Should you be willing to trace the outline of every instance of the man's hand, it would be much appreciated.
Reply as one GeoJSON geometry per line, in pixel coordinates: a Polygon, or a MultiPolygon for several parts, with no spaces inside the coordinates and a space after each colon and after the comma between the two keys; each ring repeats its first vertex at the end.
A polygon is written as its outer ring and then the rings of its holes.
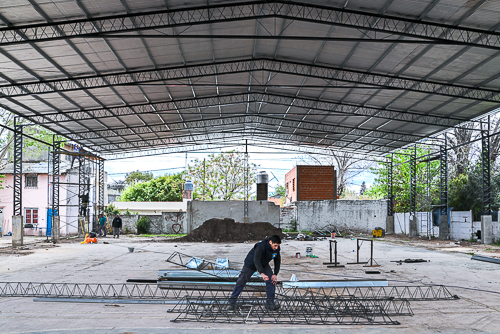
{"type": "Polygon", "coordinates": [[[273,275],[271,279],[271,280],[273,284],[277,284],[277,275],[273,275]]]}
{"type": "Polygon", "coordinates": [[[261,273],[261,276],[265,282],[266,281],[270,279],[269,278],[265,273],[261,273]]]}

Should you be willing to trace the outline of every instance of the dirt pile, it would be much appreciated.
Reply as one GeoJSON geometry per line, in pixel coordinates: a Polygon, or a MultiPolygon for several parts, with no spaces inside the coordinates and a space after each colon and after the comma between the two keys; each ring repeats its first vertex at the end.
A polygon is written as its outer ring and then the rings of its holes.
{"type": "Polygon", "coordinates": [[[184,237],[176,239],[174,241],[200,242],[204,241],[209,242],[242,242],[250,240],[262,240],[275,234],[279,235],[280,237],[284,236],[280,229],[275,227],[267,222],[243,223],[235,222],[232,218],[218,219],[214,218],[206,221],[200,226],[184,237]]]}

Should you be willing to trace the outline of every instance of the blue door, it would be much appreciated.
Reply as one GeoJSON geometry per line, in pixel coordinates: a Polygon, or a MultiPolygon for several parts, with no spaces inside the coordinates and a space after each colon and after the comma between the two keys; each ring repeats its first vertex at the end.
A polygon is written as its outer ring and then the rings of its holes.
{"type": "MultiPolygon", "coordinates": [[[[47,211],[47,223],[46,236],[51,236],[52,217],[52,210],[50,207],[47,211]]],[[[56,214],[57,216],[57,211],[56,214]]]]}

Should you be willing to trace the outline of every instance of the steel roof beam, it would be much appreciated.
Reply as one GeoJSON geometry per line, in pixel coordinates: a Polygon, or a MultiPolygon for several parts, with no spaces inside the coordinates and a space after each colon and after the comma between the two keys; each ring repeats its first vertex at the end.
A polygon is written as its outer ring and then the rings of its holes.
{"type": "Polygon", "coordinates": [[[269,125],[280,126],[302,130],[310,130],[314,132],[324,132],[328,134],[348,134],[354,136],[366,136],[381,139],[402,141],[410,143],[417,141],[426,139],[426,136],[411,135],[386,131],[361,129],[337,125],[331,125],[323,123],[315,122],[292,120],[272,117],[256,114],[252,115],[238,116],[222,117],[192,121],[187,121],[156,125],[115,128],[106,130],[88,132],[73,132],[67,137],[74,135],[87,140],[94,139],[136,135],[152,133],[156,133],[172,132],[178,130],[195,130],[201,128],[220,126],[235,125],[246,123],[255,123],[269,125]]]}
{"type": "Polygon", "coordinates": [[[331,115],[351,115],[384,119],[436,126],[449,127],[455,126],[468,120],[456,118],[446,118],[420,114],[415,112],[368,107],[358,104],[343,104],[327,101],[323,101],[273,94],[249,93],[213,96],[194,99],[194,98],[164,102],[96,109],[90,109],[65,113],[53,113],[36,116],[24,116],[25,118],[42,125],[54,123],[70,122],[75,120],[81,120],[99,118],[108,118],[146,113],[160,113],[165,112],[214,106],[251,103],[261,103],[287,106],[292,104],[295,108],[312,109],[316,111],[307,113],[312,115],[327,113],[331,115]]]}
{"type": "Polygon", "coordinates": [[[299,3],[291,1],[255,1],[255,2],[224,5],[214,5],[132,14],[109,16],[98,18],[73,20],[62,22],[46,23],[0,28],[0,45],[24,43],[101,35],[108,33],[118,33],[204,24],[267,18],[279,18],[335,25],[418,38],[428,39],[445,43],[454,42],[489,48],[500,48],[500,33],[484,30],[418,20],[333,7],[299,3]]]}
{"type": "MultiPolygon", "coordinates": [[[[247,130],[243,131],[228,130],[215,133],[207,133],[194,135],[178,136],[174,138],[166,138],[149,140],[131,141],[117,143],[97,145],[91,145],[87,147],[100,152],[105,151],[114,151],[128,149],[135,149],[143,147],[152,147],[165,146],[165,142],[168,144],[199,144],[204,141],[223,140],[227,140],[236,138],[243,139],[246,137],[250,138],[259,137],[274,140],[281,140],[287,142],[305,142],[313,145],[317,145],[317,136],[283,133],[269,133],[265,131],[255,131],[249,127],[247,130]]],[[[325,139],[320,146],[327,147],[334,147],[340,149],[362,149],[368,151],[388,152],[400,146],[390,147],[383,145],[364,143],[358,143],[344,140],[340,141],[333,139],[325,139]]]]}
{"type": "Polygon", "coordinates": [[[0,85],[0,95],[14,97],[37,94],[72,91],[85,89],[111,87],[119,85],[133,85],[141,83],[186,79],[197,77],[213,76],[226,74],[243,73],[259,70],[324,79],[326,87],[339,81],[370,85],[375,89],[379,87],[390,89],[395,89],[479,100],[484,101],[500,102],[500,94],[497,90],[442,83],[434,81],[430,81],[358,71],[283,61],[262,59],[235,61],[176,67],[137,71],[127,71],[118,73],[97,75],[56,80],[47,80],[5,85],[0,85]]]}

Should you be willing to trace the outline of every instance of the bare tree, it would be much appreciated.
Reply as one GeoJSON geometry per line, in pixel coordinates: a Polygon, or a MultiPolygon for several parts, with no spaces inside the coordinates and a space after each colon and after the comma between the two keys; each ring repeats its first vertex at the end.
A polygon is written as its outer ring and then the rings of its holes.
{"type": "Polygon", "coordinates": [[[339,196],[343,194],[348,186],[352,183],[353,178],[366,171],[373,165],[373,162],[367,161],[357,155],[351,153],[330,151],[330,155],[324,155],[320,156],[310,155],[301,157],[302,161],[307,164],[328,165],[333,165],[337,173],[337,193],[339,196]]]}
{"type": "Polygon", "coordinates": [[[448,145],[452,147],[452,154],[449,155],[449,161],[452,173],[455,177],[466,172],[470,164],[473,152],[473,143],[470,142],[478,137],[478,131],[474,131],[474,123],[470,123],[463,125],[459,128],[455,128],[452,133],[449,133],[448,138],[449,141],[448,145]]]}

